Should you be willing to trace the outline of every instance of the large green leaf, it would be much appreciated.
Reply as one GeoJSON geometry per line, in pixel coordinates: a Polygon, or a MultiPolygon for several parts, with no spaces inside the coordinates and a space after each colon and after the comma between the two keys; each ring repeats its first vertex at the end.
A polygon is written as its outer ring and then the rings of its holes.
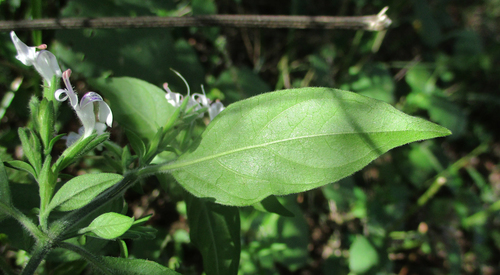
{"type": "Polygon", "coordinates": [[[228,274],[237,274],[241,249],[240,240],[240,223],[239,210],[235,207],[230,207],[214,203],[203,199],[197,198],[186,192],[185,198],[186,202],[190,232],[190,237],[193,244],[199,249],[203,256],[204,270],[207,275],[228,274]]]}
{"type": "Polygon", "coordinates": [[[128,129],[143,139],[150,140],[154,137],[160,127],[164,126],[175,109],[172,105],[168,103],[165,97],[166,92],[158,87],[139,79],[124,77],[119,78],[97,79],[90,81],[91,85],[95,87],[109,101],[114,117],[122,127],[128,129]]]}
{"type": "Polygon", "coordinates": [[[195,196],[213,198],[217,203],[240,206],[253,204],[270,195],[282,195],[309,190],[338,180],[359,170],[376,158],[390,149],[410,142],[449,135],[450,131],[445,128],[422,119],[406,115],[386,103],[350,92],[326,88],[304,88],[268,93],[232,104],[211,122],[203,134],[200,143],[196,149],[181,156],[177,162],[169,165],[168,169],[174,169],[173,174],[180,184],[195,196]]]}
{"type": "Polygon", "coordinates": [[[88,203],[100,193],[113,185],[123,178],[122,175],[109,173],[100,173],[96,174],[85,174],[72,179],[62,186],[54,196],[50,202],[47,211],[50,211],[56,208],[61,211],[71,211],[82,207],[88,203]]]}

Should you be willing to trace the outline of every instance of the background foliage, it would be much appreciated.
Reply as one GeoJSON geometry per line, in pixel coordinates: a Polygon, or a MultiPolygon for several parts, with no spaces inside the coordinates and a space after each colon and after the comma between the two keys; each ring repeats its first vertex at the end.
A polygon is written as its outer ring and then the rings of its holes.
{"type": "MultiPolygon", "coordinates": [[[[500,195],[499,140],[497,107],[500,103],[498,62],[500,57],[500,0],[465,1],[439,0],[413,1],[315,0],[271,1],[221,0],[165,1],[89,0],[61,1],[42,1],[41,17],[110,16],[133,16],[144,15],[175,16],[205,14],[367,15],[376,13],[387,5],[393,24],[386,33],[345,30],[289,30],[210,28],[87,30],[49,31],[39,32],[17,32],[22,40],[32,45],[43,41],[59,59],[63,68],[71,68],[80,81],[74,83],[80,93],[99,86],[99,76],[129,76],[143,79],[160,87],[166,81],[174,92],[182,92],[186,89],[170,68],[177,70],[185,77],[195,92],[202,83],[210,98],[221,99],[226,105],[247,97],[276,89],[315,86],[346,89],[390,103],[406,113],[427,118],[450,129],[454,133],[449,137],[412,144],[392,150],[353,176],[310,192],[278,198],[295,217],[287,217],[246,208],[239,208],[241,223],[241,260],[237,271],[241,274],[344,274],[352,273],[415,274],[491,274],[499,272],[500,220],[498,199],[500,195]]],[[[128,214],[137,218],[153,213],[150,225],[158,230],[156,239],[129,243],[129,256],[158,262],[185,274],[200,274],[203,269],[201,255],[191,243],[204,240],[190,240],[186,217],[191,207],[218,207],[214,205],[200,206],[181,201],[183,190],[167,175],[146,180],[143,194],[130,189],[126,196],[128,214]]],[[[40,91],[38,75],[15,59],[15,50],[7,33],[0,33],[0,92],[2,99],[0,131],[0,155],[2,159],[22,158],[16,129],[28,123],[27,103],[33,91],[40,91]]],[[[4,232],[0,228],[0,250],[3,263],[18,267],[25,263],[28,243],[12,243],[11,238],[22,231],[4,232]]],[[[85,265],[71,253],[53,253],[44,266],[54,274],[75,274],[85,269],[85,265]],[[71,261],[60,265],[63,259],[71,261]]],[[[24,201],[18,209],[30,209],[36,205],[37,194],[30,193],[27,174],[12,172],[7,175],[16,185],[13,191],[14,202],[24,201]]],[[[0,20],[31,18],[36,1],[4,0],[0,2],[0,20]]],[[[66,168],[67,174],[116,171],[99,151],[84,159],[80,165],[66,168]]],[[[70,109],[63,105],[59,126],[63,132],[76,131],[79,125],[70,109]]],[[[107,255],[118,256],[120,252],[117,244],[94,240],[85,245],[107,255]]],[[[111,139],[120,144],[126,144],[125,128],[113,127],[111,139]]],[[[173,110],[150,110],[156,115],[168,114],[173,110]]],[[[61,153],[65,146],[58,143],[61,153]]]]}

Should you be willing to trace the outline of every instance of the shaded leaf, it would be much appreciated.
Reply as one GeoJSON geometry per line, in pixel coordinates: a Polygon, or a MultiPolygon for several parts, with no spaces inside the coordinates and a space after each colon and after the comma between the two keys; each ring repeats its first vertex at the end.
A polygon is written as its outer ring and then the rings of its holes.
{"type": "Polygon", "coordinates": [[[110,257],[102,257],[103,261],[114,274],[133,275],[181,275],[173,270],[163,266],[155,262],[139,259],[130,259],[110,257]]]}
{"type": "MultiPolygon", "coordinates": [[[[165,125],[168,119],[176,109],[167,102],[164,91],[158,87],[138,79],[127,77],[119,77],[121,78],[95,79],[90,81],[91,85],[98,89],[109,101],[115,119],[123,127],[134,133],[142,139],[149,141],[155,136],[159,128],[165,125]]],[[[134,149],[141,151],[143,146],[134,141],[134,149]]]]}
{"type": "MultiPolygon", "coordinates": [[[[5,167],[2,160],[0,158],[0,202],[6,205],[6,206],[10,206],[11,204],[11,198],[10,191],[9,182],[7,174],[5,170],[5,167]]],[[[0,220],[1,220],[7,216],[4,213],[0,212],[0,220]]]]}
{"type": "Polygon", "coordinates": [[[270,196],[257,203],[253,204],[253,207],[258,210],[265,212],[275,213],[276,214],[287,217],[294,217],[294,214],[284,207],[278,200],[275,196],[270,196]]]}
{"type": "Polygon", "coordinates": [[[120,175],[108,173],[99,173],[97,174],[86,174],[73,178],[61,187],[51,200],[47,212],[57,208],[59,211],[71,211],[80,208],[88,203],[99,194],[119,181],[124,177],[120,175]]]}
{"type": "Polygon", "coordinates": [[[186,192],[185,197],[186,202],[191,241],[200,251],[203,257],[204,270],[207,275],[226,274],[238,274],[239,257],[241,248],[240,241],[240,223],[239,210],[235,207],[230,207],[217,204],[203,199],[197,198],[186,192]]]}

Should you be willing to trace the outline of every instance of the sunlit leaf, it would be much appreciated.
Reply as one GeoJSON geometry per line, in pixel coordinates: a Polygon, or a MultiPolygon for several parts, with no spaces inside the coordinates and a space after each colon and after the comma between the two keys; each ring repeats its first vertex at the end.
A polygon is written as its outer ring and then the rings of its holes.
{"type": "Polygon", "coordinates": [[[212,121],[202,135],[201,141],[196,149],[181,156],[177,162],[169,166],[178,182],[191,193],[199,197],[214,198],[217,203],[232,205],[250,205],[270,195],[282,195],[306,191],[336,181],[359,170],[382,154],[393,148],[410,142],[449,135],[449,130],[425,120],[404,114],[386,103],[349,92],[325,88],[303,88],[268,93],[232,104],[212,121]]]}
{"type": "Polygon", "coordinates": [[[101,238],[106,239],[114,239],[124,234],[134,223],[134,219],[130,217],[116,213],[110,212],[101,215],[94,219],[88,227],[80,229],[78,232],[82,234],[87,232],[91,232],[101,238]]]}

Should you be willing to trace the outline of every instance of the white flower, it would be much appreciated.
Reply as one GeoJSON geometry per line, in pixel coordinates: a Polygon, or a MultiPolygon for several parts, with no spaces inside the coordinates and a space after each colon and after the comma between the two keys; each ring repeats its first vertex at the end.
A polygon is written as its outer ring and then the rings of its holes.
{"type": "Polygon", "coordinates": [[[16,58],[21,61],[24,65],[29,66],[33,65],[39,73],[48,83],[50,86],[52,80],[54,76],[61,77],[62,73],[56,58],[51,52],[44,50],[48,47],[44,44],[37,47],[29,47],[18,38],[13,30],[10,34],[15,47],[17,51],[16,58]],[[40,49],[41,51],[36,52],[36,49],[40,49]]]}
{"type": "Polygon", "coordinates": [[[208,110],[210,121],[211,121],[221,112],[225,109],[225,108],[222,103],[218,100],[217,101],[211,104],[208,110]]]}
{"type": "Polygon", "coordinates": [[[168,83],[165,83],[164,82],[163,87],[167,92],[167,93],[165,96],[168,102],[169,103],[175,107],[180,107],[181,103],[182,103],[183,97],[181,94],[172,92],[169,88],[168,85],[168,83]]]}
{"type": "MultiPolygon", "coordinates": [[[[206,95],[202,85],[201,87],[203,94],[196,93],[190,96],[190,89],[188,84],[186,80],[177,71],[173,70],[183,81],[187,88],[187,98],[188,102],[186,108],[188,110],[193,109],[194,112],[204,107],[208,109],[210,121],[212,121],[224,108],[223,104],[218,100],[216,102],[212,103],[210,99],[206,95]]],[[[168,83],[164,83],[163,88],[168,92],[165,96],[168,103],[175,107],[180,107],[184,99],[184,98],[181,94],[172,92],[168,87],[168,83]]],[[[200,114],[200,119],[204,115],[200,114]]]]}
{"type": "Polygon", "coordinates": [[[88,92],[82,97],[80,103],[78,102],[78,98],[71,85],[69,78],[71,74],[71,70],[67,69],[62,75],[63,80],[67,89],[58,89],[55,93],[55,98],[59,101],[64,101],[69,98],[70,104],[75,111],[80,120],[83,125],[83,131],[79,131],[81,134],[70,134],[67,139],[67,144],[76,141],[81,135],[84,139],[89,136],[96,130],[98,134],[102,134],[106,128],[106,125],[111,127],[113,118],[111,110],[107,104],[105,103],[100,95],[94,92],[88,92]],[[94,103],[98,103],[98,122],[96,122],[96,117],[94,111],[94,103]]]}

